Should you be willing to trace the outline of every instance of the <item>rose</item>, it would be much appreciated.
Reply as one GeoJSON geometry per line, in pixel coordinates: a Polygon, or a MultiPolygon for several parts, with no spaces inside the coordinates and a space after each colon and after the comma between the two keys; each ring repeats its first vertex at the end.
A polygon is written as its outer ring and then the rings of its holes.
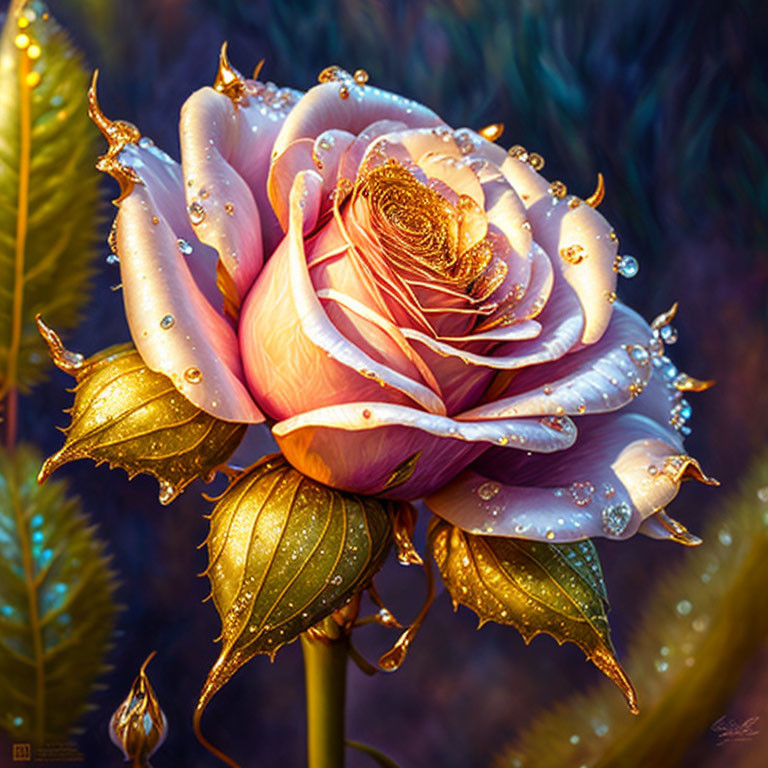
{"type": "Polygon", "coordinates": [[[703,478],[696,462],[684,454],[679,428],[688,407],[676,390],[693,381],[673,370],[656,330],[615,299],[618,238],[594,207],[540,176],[541,158],[517,147],[509,153],[471,129],[453,130],[425,106],[374,88],[334,67],[322,74],[321,83],[304,94],[243,78],[224,62],[215,87],[191,95],[181,112],[181,167],[145,139],[112,149],[128,187],[117,218],[116,236],[127,315],[133,338],[147,365],[170,376],[176,387],[199,407],[224,420],[258,423],[267,415],[280,448],[297,470],[339,489],[410,499],[425,496],[430,509],[467,530],[562,541],[598,535],[626,538],[639,530],[652,536],[683,539],[687,534],[662,511],[686,476],[703,478]]]}

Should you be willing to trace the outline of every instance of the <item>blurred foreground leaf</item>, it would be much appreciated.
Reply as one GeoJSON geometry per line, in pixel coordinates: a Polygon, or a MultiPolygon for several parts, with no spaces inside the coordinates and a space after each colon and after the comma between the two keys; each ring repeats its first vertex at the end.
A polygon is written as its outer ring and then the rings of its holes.
{"type": "MultiPolygon", "coordinates": [[[[639,619],[626,664],[637,684],[644,706],[639,718],[628,718],[600,689],[568,698],[551,712],[541,714],[495,764],[500,768],[552,768],[585,764],[593,768],[671,768],[687,764],[686,752],[727,710],[727,701],[757,650],[764,646],[768,633],[768,613],[763,607],[768,588],[768,455],[763,454],[741,485],[741,489],[725,502],[705,532],[703,546],[682,553],[682,562],[662,575],[639,619]]],[[[750,745],[738,745],[747,765],[765,765],[765,753],[754,753],[750,761],[750,745]]]]}
{"type": "Polygon", "coordinates": [[[472,535],[436,517],[430,534],[434,556],[455,608],[460,604],[466,605],[478,614],[481,626],[489,621],[515,626],[527,643],[540,632],[550,634],[561,644],[567,641],[577,644],[592,662],[616,684],[624,694],[631,711],[637,712],[636,694],[629,679],[616,658],[610,639],[606,611],[606,594],[597,552],[590,540],[569,544],[557,544],[494,536],[472,535]]]}
{"type": "Polygon", "coordinates": [[[150,473],[159,480],[161,504],[170,504],[195,478],[205,479],[231,456],[241,441],[248,425],[223,421],[205,413],[178,392],[169,378],[148,368],[132,344],[115,345],[85,359],[81,355],[67,351],[56,334],[41,322],[40,328],[47,341],[55,364],[76,379],[74,404],[64,446],[55,454],[46,460],[40,472],[41,482],[64,463],[83,458],[125,469],[131,478],[139,473],[150,473]]]}
{"type": "Polygon", "coordinates": [[[114,599],[115,581],[102,545],[82,513],[77,499],[65,496],[65,484],[56,481],[40,487],[35,480],[41,459],[33,448],[21,446],[12,455],[0,450],[0,726],[16,740],[37,743],[66,736],[83,713],[95,680],[105,671],[104,659],[114,628],[116,609],[114,599]]]}
{"type": "Polygon", "coordinates": [[[13,389],[27,390],[41,375],[47,363],[35,330],[34,317],[39,312],[62,329],[74,326],[86,301],[99,217],[99,176],[93,165],[98,152],[98,132],[88,119],[86,97],[89,81],[80,56],[65,33],[48,14],[43,2],[12,2],[0,42],[0,398],[13,389]]]}
{"type": "Polygon", "coordinates": [[[211,517],[211,528],[207,541],[209,564],[206,572],[211,582],[213,599],[222,621],[222,650],[204,685],[196,711],[197,722],[208,702],[233,674],[258,653],[273,657],[280,648],[341,607],[366,586],[382,564],[392,540],[392,502],[340,492],[317,483],[294,470],[280,454],[264,460],[242,474],[221,497],[211,517]]]}

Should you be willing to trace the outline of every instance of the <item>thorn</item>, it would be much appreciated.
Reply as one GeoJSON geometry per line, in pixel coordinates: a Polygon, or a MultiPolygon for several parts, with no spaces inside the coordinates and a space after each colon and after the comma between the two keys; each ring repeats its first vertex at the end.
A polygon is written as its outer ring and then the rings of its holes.
{"type": "Polygon", "coordinates": [[[99,105],[97,96],[98,68],[93,73],[91,85],[88,91],[88,115],[108,141],[107,153],[99,157],[96,168],[101,171],[107,173],[117,180],[120,186],[120,196],[113,202],[117,205],[129,195],[135,183],[142,183],[140,178],[134,169],[121,163],[118,156],[128,144],[138,144],[141,134],[137,127],[126,121],[113,121],[105,116],[99,105]]]}
{"type": "Polygon", "coordinates": [[[664,510],[660,510],[656,515],[659,522],[670,534],[670,539],[685,546],[697,546],[703,543],[702,539],[689,532],[685,526],[668,516],[664,510]]]}
{"type": "Polygon", "coordinates": [[[225,41],[221,46],[218,71],[213,86],[215,90],[226,96],[235,104],[239,104],[245,99],[246,91],[245,79],[241,73],[231,65],[227,55],[227,42],[225,41]]]}
{"type": "Polygon", "coordinates": [[[592,208],[597,208],[603,201],[605,192],[604,179],[602,174],[598,172],[597,187],[594,193],[584,201],[592,208]]]}
{"type": "Polygon", "coordinates": [[[478,132],[482,137],[491,142],[497,141],[503,133],[504,129],[504,123],[498,123],[490,124],[480,129],[478,132]]]}
{"type": "Polygon", "coordinates": [[[678,376],[675,380],[673,385],[678,391],[693,392],[702,392],[707,390],[716,385],[716,380],[701,380],[691,377],[684,373],[683,376],[678,376]]]}
{"type": "Polygon", "coordinates": [[[652,330],[658,330],[664,326],[668,325],[674,318],[678,310],[678,302],[674,302],[671,308],[666,312],[659,315],[652,321],[651,326],[652,330]]]}
{"type": "Polygon", "coordinates": [[[39,313],[35,318],[38,330],[48,346],[49,352],[53,362],[59,369],[77,378],[77,374],[83,367],[85,363],[85,359],[82,354],[70,352],[64,346],[58,334],[45,324],[39,313]]]}

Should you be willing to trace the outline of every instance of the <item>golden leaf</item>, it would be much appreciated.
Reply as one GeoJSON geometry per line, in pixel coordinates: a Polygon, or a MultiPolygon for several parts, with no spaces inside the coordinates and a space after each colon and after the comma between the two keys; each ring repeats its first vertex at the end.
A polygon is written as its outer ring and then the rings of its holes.
{"type": "Polygon", "coordinates": [[[196,478],[206,479],[233,454],[248,426],[220,420],[202,411],[176,390],[170,378],[149,369],[131,344],[115,345],[87,359],[64,348],[58,336],[38,319],[38,323],[56,365],[76,378],[74,403],[64,446],[44,463],[39,476],[41,482],[60,466],[75,459],[90,458],[98,464],[106,462],[112,467],[121,467],[132,477],[139,473],[147,473],[156,477],[160,485],[160,503],[169,504],[196,478]]]}
{"type": "Polygon", "coordinates": [[[222,621],[221,651],[205,682],[194,716],[199,739],[199,721],[209,701],[234,673],[258,653],[274,657],[276,651],[346,604],[367,585],[384,560],[392,540],[392,515],[394,502],[340,492],[313,481],[294,470],[280,454],[266,458],[241,474],[220,498],[211,517],[211,527],[207,541],[209,564],[205,573],[211,581],[212,597],[222,621]]]}
{"type": "Polygon", "coordinates": [[[556,544],[503,537],[472,535],[437,518],[431,530],[431,546],[443,579],[456,607],[461,603],[478,613],[481,625],[490,621],[515,626],[527,643],[540,632],[550,634],[561,644],[567,641],[577,644],[592,662],[622,690],[632,713],[638,713],[636,693],[626,674],[616,659],[611,643],[606,615],[606,595],[596,550],[589,540],[568,544],[556,544]]]}

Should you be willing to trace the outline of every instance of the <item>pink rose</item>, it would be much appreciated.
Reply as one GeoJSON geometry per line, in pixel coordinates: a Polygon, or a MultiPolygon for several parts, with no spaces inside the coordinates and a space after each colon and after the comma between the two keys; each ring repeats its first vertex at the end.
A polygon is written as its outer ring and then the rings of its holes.
{"type": "Polygon", "coordinates": [[[124,147],[118,159],[138,180],[120,204],[116,233],[127,315],[134,341],[148,366],[171,377],[176,387],[202,409],[224,420],[254,423],[273,419],[272,433],[291,464],[312,478],[342,489],[406,499],[425,497],[433,512],[470,531],[562,541],[602,535],[624,539],[639,530],[654,537],[686,538],[662,510],[686,477],[703,478],[696,462],[684,453],[679,427],[689,408],[676,389],[696,387],[665,358],[659,332],[615,299],[618,239],[605,219],[591,206],[540,175],[541,158],[517,147],[510,153],[470,129],[453,130],[425,106],[375,88],[332,67],[306,94],[243,78],[224,67],[215,88],[204,88],[190,96],[181,113],[181,166],[144,139],[124,147]]]}

